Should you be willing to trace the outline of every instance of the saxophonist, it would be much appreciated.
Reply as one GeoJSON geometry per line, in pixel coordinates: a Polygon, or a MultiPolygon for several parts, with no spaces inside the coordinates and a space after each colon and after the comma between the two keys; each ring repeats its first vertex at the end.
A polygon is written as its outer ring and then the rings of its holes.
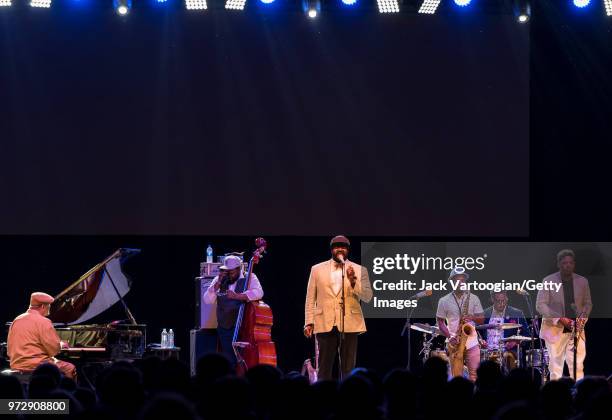
{"type": "Polygon", "coordinates": [[[540,333],[540,338],[544,339],[550,360],[549,367],[551,380],[559,379],[563,375],[564,365],[567,364],[571,377],[578,381],[584,377],[584,360],[586,356],[586,348],[584,326],[592,309],[592,304],[589,283],[587,279],[575,272],[576,261],[574,252],[569,249],[563,249],[557,255],[557,266],[559,271],[544,278],[542,282],[552,282],[563,285],[558,292],[550,290],[540,290],[537,295],[536,308],[543,318],[540,333]],[[577,334],[576,359],[576,374],[574,378],[574,345],[573,334],[577,334]]]}
{"type": "MultiPolygon", "coordinates": [[[[484,312],[480,300],[476,295],[457,287],[456,289],[444,296],[439,300],[436,314],[438,327],[447,338],[451,372],[452,376],[463,376],[464,364],[468,370],[469,379],[474,382],[477,377],[476,373],[480,360],[480,348],[477,334],[474,325],[484,323],[484,312]]],[[[463,267],[455,267],[450,273],[448,279],[463,283],[470,277],[463,267]]]]}

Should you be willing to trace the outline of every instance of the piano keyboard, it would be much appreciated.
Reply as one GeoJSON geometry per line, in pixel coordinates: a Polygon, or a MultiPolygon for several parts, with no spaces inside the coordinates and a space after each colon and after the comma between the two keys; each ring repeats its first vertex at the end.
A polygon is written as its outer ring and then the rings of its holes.
{"type": "Polygon", "coordinates": [[[100,352],[105,352],[107,348],[103,347],[68,347],[70,348],[65,348],[61,349],[62,352],[81,353],[87,353],[91,352],[93,353],[100,352]]]}

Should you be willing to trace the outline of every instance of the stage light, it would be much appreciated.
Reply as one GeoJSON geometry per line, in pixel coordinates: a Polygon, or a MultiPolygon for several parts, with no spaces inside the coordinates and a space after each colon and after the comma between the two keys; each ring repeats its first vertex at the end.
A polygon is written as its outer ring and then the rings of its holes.
{"type": "Polygon", "coordinates": [[[302,4],[303,8],[303,9],[306,14],[310,19],[314,19],[318,17],[320,13],[321,9],[321,4],[320,0],[303,0],[302,4]]]}
{"type": "Polygon", "coordinates": [[[11,0],[0,0],[0,7],[7,7],[11,6],[11,0]]]}
{"type": "Polygon", "coordinates": [[[51,0],[31,0],[30,5],[31,7],[40,8],[50,8],[51,4],[51,0]]]}
{"type": "Polygon", "coordinates": [[[573,0],[574,5],[579,8],[583,8],[589,5],[590,4],[590,0],[573,0]]]}
{"type": "Polygon", "coordinates": [[[471,2],[471,0],[454,0],[454,1],[457,6],[463,7],[468,6],[471,2]]]}
{"type": "Polygon", "coordinates": [[[357,0],[341,0],[344,5],[351,6],[356,4],[357,2],[357,0]]]}
{"type": "Polygon", "coordinates": [[[266,4],[270,4],[274,2],[274,0],[259,0],[262,2],[260,3],[266,4]]]}
{"type": "Polygon", "coordinates": [[[203,10],[207,9],[207,4],[206,0],[185,0],[185,6],[187,10],[203,10]]]}
{"type": "Polygon", "coordinates": [[[425,14],[435,14],[440,3],[440,0],[424,0],[420,7],[418,11],[418,13],[425,14]]]}
{"type": "Polygon", "coordinates": [[[612,0],[604,0],[604,4],[607,17],[608,16],[612,16],[612,0]]]}
{"type": "Polygon", "coordinates": [[[377,2],[379,13],[397,13],[400,11],[399,8],[399,1],[397,0],[377,0],[377,2]]]}
{"type": "Polygon", "coordinates": [[[132,1],[130,0],[114,0],[113,4],[114,4],[115,9],[118,14],[124,16],[128,14],[131,7],[132,1]]]}
{"type": "Polygon", "coordinates": [[[245,4],[246,4],[246,0],[227,0],[225,4],[225,9],[234,10],[244,10],[245,4]]]}
{"type": "Polygon", "coordinates": [[[530,20],[531,14],[530,4],[528,0],[515,0],[513,7],[515,16],[519,23],[526,23],[530,20]]]}

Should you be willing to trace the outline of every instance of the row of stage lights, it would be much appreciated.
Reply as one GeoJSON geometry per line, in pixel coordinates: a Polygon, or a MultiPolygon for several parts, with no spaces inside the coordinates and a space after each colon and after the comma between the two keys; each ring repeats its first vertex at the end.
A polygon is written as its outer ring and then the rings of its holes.
{"type": "MultiPolygon", "coordinates": [[[[442,1],[451,1],[458,7],[468,7],[472,2],[472,0],[422,0],[417,13],[424,14],[435,14],[439,6],[442,1]]],[[[531,16],[531,11],[529,0],[512,0],[514,12],[518,22],[523,23],[528,22],[531,16]]],[[[308,18],[315,19],[321,14],[321,0],[302,0],[303,9],[308,18]]],[[[399,13],[401,0],[376,0],[379,13],[399,13]]],[[[117,13],[121,15],[127,15],[131,9],[132,5],[132,0],[113,0],[113,4],[117,13]]],[[[183,0],[186,10],[206,10],[208,7],[207,0],[183,0]]],[[[225,9],[234,10],[243,10],[247,0],[225,0],[225,9]]],[[[52,0],[26,0],[32,8],[47,8],[51,7],[52,0]]],[[[566,0],[572,2],[575,7],[580,8],[585,8],[596,0],[566,0]]],[[[612,17],[612,0],[598,0],[603,3],[606,15],[612,17]]],[[[10,7],[16,0],[0,0],[0,7],[10,7]]],[[[340,0],[345,6],[352,6],[357,4],[358,0],[340,0]]],[[[264,4],[271,4],[276,0],[258,0],[264,4]]],[[[158,3],[167,3],[167,0],[154,0],[158,3]]]]}

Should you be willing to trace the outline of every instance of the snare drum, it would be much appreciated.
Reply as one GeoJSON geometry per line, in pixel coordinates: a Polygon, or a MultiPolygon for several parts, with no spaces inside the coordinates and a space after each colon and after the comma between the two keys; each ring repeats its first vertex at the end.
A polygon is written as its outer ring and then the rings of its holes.
{"type": "Polygon", "coordinates": [[[549,361],[549,357],[547,349],[543,348],[544,349],[531,349],[526,351],[525,359],[527,368],[533,368],[531,367],[538,368],[548,366],[549,361]]]}

